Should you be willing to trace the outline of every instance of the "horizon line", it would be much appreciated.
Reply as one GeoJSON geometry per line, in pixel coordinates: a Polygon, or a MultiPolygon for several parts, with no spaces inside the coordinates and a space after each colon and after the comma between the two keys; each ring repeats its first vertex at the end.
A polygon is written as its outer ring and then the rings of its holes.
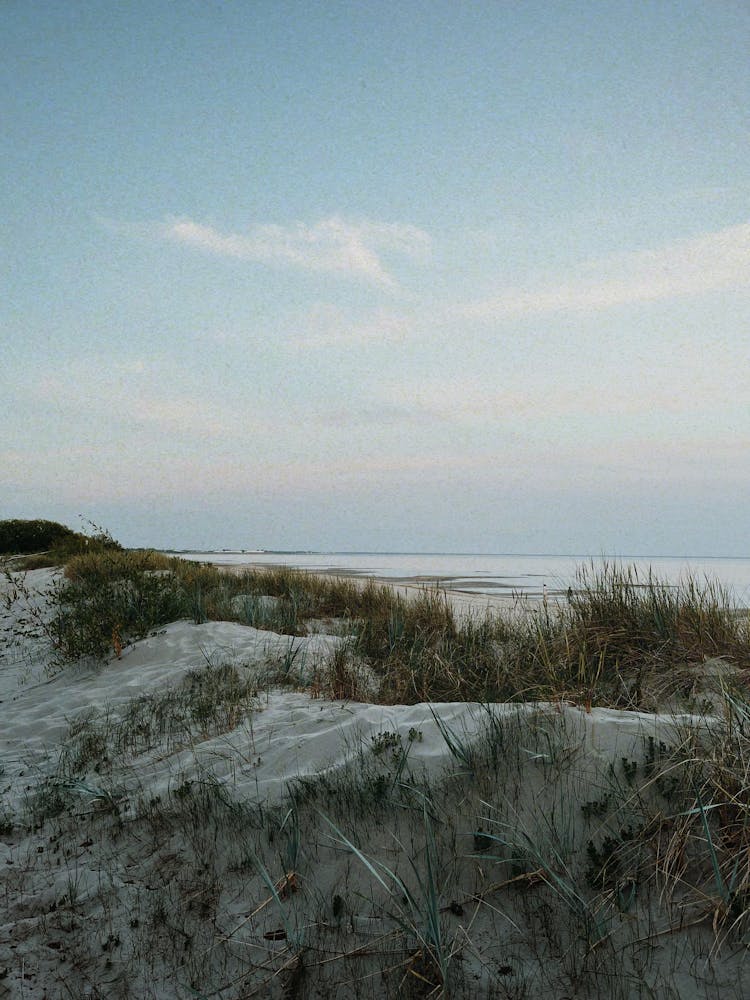
{"type": "Polygon", "coordinates": [[[181,548],[165,548],[158,551],[177,554],[193,553],[197,554],[236,555],[300,555],[321,556],[330,555],[359,556],[467,556],[490,557],[542,557],[596,559],[707,559],[740,560],[750,559],[750,555],[711,555],[694,553],[688,554],[589,553],[563,552],[497,552],[475,551],[417,550],[306,549],[287,549],[181,548]]]}

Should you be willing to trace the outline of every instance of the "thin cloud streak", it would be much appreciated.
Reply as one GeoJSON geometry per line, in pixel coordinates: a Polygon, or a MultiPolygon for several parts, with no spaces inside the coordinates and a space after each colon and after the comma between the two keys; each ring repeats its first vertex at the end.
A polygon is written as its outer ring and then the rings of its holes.
{"type": "Polygon", "coordinates": [[[450,310],[456,318],[484,321],[513,319],[553,313],[599,311],[620,306],[750,287],[750,222],[690,239],[678,241],[660,248],[620,255],[590,264],[591,276],[578,280],[563,281],[538,288],[509,288],[490,298],[461,304],[450,310]]]}
{"type": "Polygon", "coordinates": [[[372,401],[386,412],[398,412],[402,421],[416,423],[427,419],[434,423],[470,425],[478,427],[511,426],[520,421],[525,427],[528,419],[561,420],[572,418],[640,417],[645,414],[666,418],[714,412],[722,391],[732,390],[732,401],[739,409],[750,402],[750,390],[728,363],[717,360],[711,369],[688,357],[684,363],[678,357],[671,372],[664,371],[607,373],[605,378],[591,378],[583,372],[569,375],[562,381],[554,377],[525,373],[522,385],[493,385],[479,378],[424,377],[383,380],[372,392],[372,401]],[[675,391],[675,386],[689,386],[689,391],[675,391]]]}
{"type": "Polygon", "coordinates": [[[197,398],[194,392],[176,393],[163,387],[158,374],[149,376],[148,367],[141,360],[130,363],[102,363],[100,368],[79,366],[74,370],[41,372],[27,388],[27,395],[66,414],[75,413],[79,420],[101,429],[112,421],[126,425],[135,432],[139,429],[161,436],[162,443],[171,438],[211,439],[218,442],[241,440],[249,432],[266,432],[275,425],[270,414],[265,418],[255,413],[252,420],[221,401],[207,397],[197,398]]]}
{"type": "MultiPolygon", "coordinates": [[[[618,443],[617,459],[602,443],[584,442],[551,445],[548,441],[506,442],[491,452],[471,453],[455,451],[416,456],[387,456],[379,453],[360,461],[248,461],[238,455],[230,457],[207,453],[200,457],[180,455],[145,456],[135,448],[124,454],[117,443],[92,450],[78,449],[71,454],[69,465],[56,476],[56,499],[80,505],[84,501],[144,500],[173,500],[177,496],[190,505],[228,496],[242,497],[248,503],[261,496],[281,503],[347,497],[351,503],[364,496],[382,496],[384,488],[400,491],[417,486],[420,494],[458,484],[468,491],[491,490],[493,494],[520,487],[529,494],[554,488],[584,488],[587,482],[611,490],[645,482],[664,484],[664,468],[669,466],[672,486],[707,488],[712,479],[739,489],[747,479],[747,437],[725,443],[717,454],[712,453],[713,441],[698,441],[699,462],[695,445],[684,442],[662,442],[656,447],[651,437],[633,437],[618,443]]],[[[0,452],[0,461],[13,471],[7,481],[10,492],[34,489],[43,494],[48,482],[46,468],[54,458],[52,450],[26,454],[11,449],[0,452]]]]}
{"type": "Polygon", "coordinates": [[[392,291],[398,285],[381,260],[381,253],[392,253],[422,260],[430,253],[430,237],[423,231],[409,224],[364,221],[350,222],[337,215],[310,225],[300,222],[293,225],[257,224],[244,233],[222,233],[213,227],[185,218],[170,219],[161,225],[160,234],[163,238],[217,255],[262,263],[294,266],[305,270],[356,278],[392,291]]]}
{"type": "Polygon", "coordinates": [[[299,325],[308,332],[290,339],[291,346],[301,349],[312,350],[333,347],[359,347],[371,344],[386,344],[403,343],[413,332],[413,321],[407,316],[382,309],[375,310],[370,316],[354,318],[334,306],[319,304],[312,308],[306,316],[300,318],[299,325]]]}

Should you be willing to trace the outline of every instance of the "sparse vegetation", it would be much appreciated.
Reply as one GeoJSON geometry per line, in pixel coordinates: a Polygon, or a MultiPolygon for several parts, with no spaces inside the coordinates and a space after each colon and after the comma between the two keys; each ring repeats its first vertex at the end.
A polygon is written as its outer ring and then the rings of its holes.
{"type": "Polygon", "coordinates": [[[65,657],[105,657],[169,621],[227,619],[290,635],[305,635],[308,621],[336,620],[352,638],[347,651],[337,651],[321,694],[356,698],[362,694],[362,664],[377,678],[377,700],[388,703],[567,699],[581,705],[652,709],[672,697],[697,698],[694,669],[710,659],[723,661],[728,672],[750,668],[750,632],[747,612],[741,614],[717,585],[688,579],[676,588],[650,578],[641,581],[634,569],[615,565],[580,569],[577,587],[566,604],[532,607],[523,612],[457,616],[444,592],[426,589],[409,598],[384,585],[320,577],[283,567],[233,573],[147,551],[104,550],[76,556],[66,562],[65,579],[55,591],[54,639],[65,657]]]}
{"type": "MultiPolygon", "coordinates": [[[[22,808],[0,800],[0,836],[11,844],[5,891],[17,920],[41,921],[55,958],[61,995],[73,995],[83,982],[106,985],[107,996],[327,997],[498,998],[612,998],[749,995],[750,973],[741,959],[750,936],[750,703],[743,671],[750,666],[748,620],[712,584],[670,587],[621,567],[584,568],[567,603],[472,617],[456,613],[445,594],[432,589],[409,598],[384,586],[273,569],[235,574],[154,553],[105,548],[72,556],[51,595],[50,635],[66,658],[118,656],[132,640],[182,617],[199,623],[220,618],[290,636],[273,671],[223,660],[169,679],[114,706],[96,704],[69,721],[66,733],[23,776],[22,808]],[[345,754],[309,771],[298,743],[300,774],[282,786],[264,764],[272,738],[257,739],[254,729],[279,682],[305,687],[313,696],[421,706],[409,709],[306,702],[305,724],[324,731],[356,709],[369,721],[345,754]],[[702,703],[701,670],[713,663],[717,713],[701,721],[647,723],[632,715],[597,712],[596,707],[649,709],[673,700],[687,708],[702,703]],[[334,633],[328,661],[308,676],[298,669],[311,626],[327,622],[334,633]],[[450,716],[440,702],[473,702],[450,716]],[[608,743],[607,726],[622,726],[608,743]]],[[[291,726],[291,713],[277,716],[276,728],[291,726]]]]}
{"type": "Polygon", "coordinates": [[[209,664],[203,669],[188,672],[183,681],[155,694],[144,694],[132,699],[122,706],[116,716],[94,711],[83,715],[72,722],[63,749],[61,760],[65,774],[69,777],[92,771],[99,773],[110,769],[113,762],[161,747],[171,752],[175,747],[234,730],[258,706],[256,685],[253,678],[241,674],[236,666],[225,664],[216,667],[209,664]]]}
{"type": "MultiPolygon", "coordinates": [[[[418,763],[394,752],[419,743],[423,731],[375,731],[346,767],[293,783],[275,806],[262,806],[202,770],[175,776],[168,794],[144,798],[134,772],[122,785],[122,753],[148,754],[151,744],[122,737],[139,713],[124,725],[94,715],[68,735],[57,772],[40,781],[27,806],[40,847],[63,861],[47,925],[81,950],[65,959],[60,980],[73,984],[80,966],[96,981],[107,981],[108,957],[127,971],[136,995],[154,995],[146,978],[160,971],[162,996],[179,997],[188,985],[198,995],[457,998],[601,996],[624,1000],[640,995],[670,996],[675,984],[703,985],[697,995],[745,996],[746,972],[730,971],[724,957],[745,944],[750,914],[750,873],[746,864],[750,810],[726,779],[743,780],[747,756],[736,771],[740,712],[712,735],[680,733],[657,755],[645,737],[633,736],[628,747],[629,780],[621,780],[622,767],[601,759],[595,770],[573,713],[520,705],[512,712],[485,708],[484,723],[473,740],[471,775],[459,760],[427,778],[418,763]],[[658,788],[658,779],[668,773],[679,778],[668,803],[658,788]],[[597,789],[593,810],[579,799],[583,779],[597,789]],[[74,930],[77,916],[95,930],[90,946],[74,930]],[[106,747],[111,760],[93,781],[89,773],[106,747]],[[88,851],[107,871],[83,875],[88,851]],[[103,732],[94,754],[82,735],[103,732]],[[113,840],[130,847],[112,850],[113,840]]],[[[191,682],[174,701],[188,707],[198,686],[191,682]]]]}

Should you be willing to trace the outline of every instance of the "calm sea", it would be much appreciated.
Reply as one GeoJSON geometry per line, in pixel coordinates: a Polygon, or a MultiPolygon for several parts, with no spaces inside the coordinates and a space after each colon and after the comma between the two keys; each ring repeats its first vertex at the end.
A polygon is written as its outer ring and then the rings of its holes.
{"type": "MultiPolygon", "coordinates": [[[[437,584],[448,589],[477,594],[489,593],[510,598],[516,596],[539,597],[546,591],[550,596],[566,593],[569,586],[575,587],[577,569],[583,566],[602,567],[603,557],[546,555],[391,553],[318,553],[244,552],[222,551],[181,553],[181,557],[227,565],[243,564],[284,565],[319,572],[339,571],[344,573],[383,578],[394,582],[416,580],[437,584]]],[[[690,575],[699,582],[709,580],[721,584],[741,606],[750,606],[750,558],[683,558],[607,557],[607,562],[636,568],[640,579],[647,580],[649,571],[660,581],[676,585],[690,575]]]]}

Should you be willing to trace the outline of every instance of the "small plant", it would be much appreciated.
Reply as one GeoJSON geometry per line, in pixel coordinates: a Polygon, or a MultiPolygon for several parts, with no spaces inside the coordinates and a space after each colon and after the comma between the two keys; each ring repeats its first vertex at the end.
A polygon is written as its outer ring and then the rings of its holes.
{"type": "Polygon", "coordinates": [[[100,724],[95,712],[89,712],[76,720],[70,725],[67,744],[64,755],[67,770],[74,774],[84,772],[90,769],[97,771],[107,762],[109,750],[106,721],[100,724]]]}
{"type": "Polygon", "coordinates": [[[402,741],[400,734],[388,731],[383,731],[371,736],[371,748],[373,753],[377,756],[381,756],[389,750],[400,752],[402,741]]]}
{"type": "Polygon", "coordinates": [[[11,814],[4,809],[0,809],[0,837],[9,836],[13,833],[14,826],[13,820],[11,814]]]}
{"type": "Polygon", "coordinates": [[[474,850],[479,853],[487,852],[495,842],[492,836],[485,832],[481,826],[473,834],[473,838],[474,850]]]}
{"type": "Polygon", "coordinates": [[[193,786],[194,782],[191,780],[185,780],[176,787],[173,792],[174,797],[178,800],[185,800],[193,795],[193,786]]]}
{"type": "Polygon", "coordinates": [[[632,787],[636,782],[638,770],[638,762],[635,760],[630,760],[625,757],[621,758],[621,763],[623,774],[628,785],[632,787]]]}
{"type": "Polygon", "coordinates": [[[28,810],[34,824],[40,825],[50,819],[56,818],[70,808],[71,802],[70,794],[65,783],[52,779],[44,779],[37,788],[28,802],[28,810]]]}
{"type": "Polygon", "coordinates": [[[674,764],[675,749],[661,740],[657,743],[651,735],[647,739],[647,746],[643,768],[645,775],[664,799],[669,802],[681,788],[681,779],[679,774],[669,773],[668,769],[674,764]]]}
{"type": "Polygon", "coordinates": [[[424,863],[424,869],[411,858],[410,865],[416,888],[410,888],[400,876],[382,863],[369,858],[326,817],[322,817],[336,835],[336,840],[354,854],[373,878],[386,892],[391,904],[391,916],[404,933],[414,936],[421,947],[415,959],[419,964],[414,973],[435,992],[447,986],[449,967],[455,953],[446,938],[442,916],[442,901],[439,883],[437,848],[427,802],[425,800],[422,812],[425,834],[424,852],[420,860],[424,863]]]}
{"type": "Polygon", "coordinates": [[[669,755],[671,749],[665,742],[660,740],[657,744],[653,736],[647,736],[646,751],[644,765],[644,773],[649,779],[653,776],[660,762],[669,755]]]}
{"type": "Polygon", "coordinates": [[[338,894],[334,894],[331,904],[331,911],[335,920],[340,921],[345,913],[345,903],[343,897],[338,894]]]}
{"type": "Polygon", "coordinates": [[[606,835],[598,848],[591,839],[587,842],[586,851],[588,862],[586,873],[586,879],[590,887],[599,891],[615,884],[620,872],[620,862],[618,858],[618,852],[623,843],[619,839],[606,835]]]}
{"type": "Polygon", "coordinates": [[[600,817],[606,814],[609,810],[612,794],[608,793],[601,798],[582,803],[581,808],[584,817],[588,819],[595,817],[600,817]]]}
{"type": "Polygon", "coordinates": [[[476,749],[470,740],[464,736],[459,734],[442,719],[431,706],[430,711],[438,730],[442,736],[451,755],[467,768],[470,773],[474,771],[476,759],[476,749]]]}
{"type": "Polygon", "coordinates": [[[283,819],[280,826],[280,832],[284,834],[285,840],[283,862],[286,872],[294,872],[298,868],[301,850],[302,839],[299,816],[296,804],[293,802],[283,819]]]}

